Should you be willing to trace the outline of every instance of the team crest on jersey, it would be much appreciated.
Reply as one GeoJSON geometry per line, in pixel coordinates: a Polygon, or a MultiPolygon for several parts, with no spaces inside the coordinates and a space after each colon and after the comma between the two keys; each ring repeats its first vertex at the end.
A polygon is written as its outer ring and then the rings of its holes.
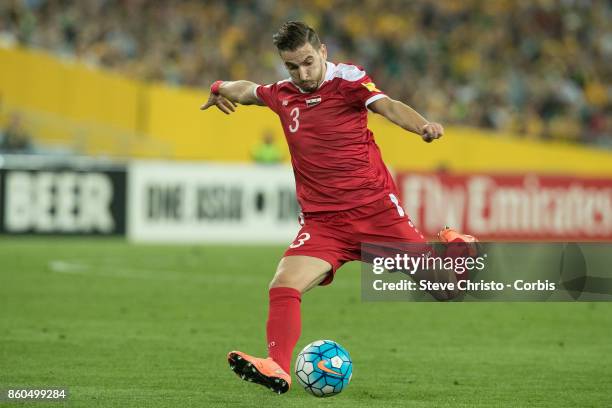
{"type": "Polygon", "coordinates": [[[321,96],[317,96],[310,98],[306,99],[306,103],[307,107],[312,107],[317,105],[322,102],[320,101],[322,100],[321,96]]]}
{"type": "Polygon", "coordinates": [[[287,106],[288,105],[288,101],[289,100],[285,99],[282,101],[282,105],[284,106],[287,106]]]}
{"type": "Polygon", "coordinates": [[[367,83],[362,83],[363,86],[371,92],[380,92],[380,90],[376,88],[376,86],[373,82],[369,82],[367,83]]]}

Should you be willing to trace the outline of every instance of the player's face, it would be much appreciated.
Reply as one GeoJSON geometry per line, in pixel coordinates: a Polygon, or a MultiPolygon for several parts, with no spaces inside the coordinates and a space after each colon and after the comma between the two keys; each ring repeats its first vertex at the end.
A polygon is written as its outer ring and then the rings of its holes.
{"type": "Polygon", "coordinates": [[[317,51],[310,43],[308,43],[292,51],[281,51],[280,55],[291,77],[292,81],[304,91],[308,92],[312,92],[316,90],[324,78],[325,67],[327,55],[326,47],[323,43],[317,51]]]}

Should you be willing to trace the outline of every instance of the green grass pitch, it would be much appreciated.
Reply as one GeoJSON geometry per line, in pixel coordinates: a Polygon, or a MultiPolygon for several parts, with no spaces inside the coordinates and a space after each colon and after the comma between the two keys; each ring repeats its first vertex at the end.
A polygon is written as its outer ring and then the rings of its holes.
{"type": "MultiPolygon", "coordinates": [[[[313,290],[302,298],[303,330],[297,349],[316,339],[330,338],[346,346],[355,364],[351,385],[339,396],[318,401],[296,385],[282,397],[258,386],[241,381],[229,370],[225,353],[235,348],[258,356],[265,353],[265,321],[267,313],[267,284],[283,251],[282,247],[197,246],[135,246],[119,240],[6,238],[0,238],[0,388],[66,386],[70,391],[68,402],[37,405],[45,406],[104,407],[180,407],[271,406],[294,407],[312,406],[357,407],[490,407],[497,406],[536,407],[612,407],[612,303],[361,303],[358,263],[341,268],[333,285],[313,290]]],[[[31,403],[9,403],[13,406],[35,406],[31,403]]]]}

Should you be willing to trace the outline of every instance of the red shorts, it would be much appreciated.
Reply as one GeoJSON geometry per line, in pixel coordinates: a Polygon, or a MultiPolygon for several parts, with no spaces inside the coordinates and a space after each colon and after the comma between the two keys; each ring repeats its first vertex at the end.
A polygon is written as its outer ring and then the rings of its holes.
{"type": "Polygon", "coordinates": [[[361,260],[361,243],[385,242],[426,243],[425,238],[412,223],[400,205],[399,201],[394,194],[390,194],[380,199],[360,207],[342,211],[306,213],[300,221],[302,226],[295,239],[283,256],[305,255],[323,259],[332,265],[331,273],[320,285],[326,285],[332,282],[337,269],[347,262],[355,260],[361,260]]]}

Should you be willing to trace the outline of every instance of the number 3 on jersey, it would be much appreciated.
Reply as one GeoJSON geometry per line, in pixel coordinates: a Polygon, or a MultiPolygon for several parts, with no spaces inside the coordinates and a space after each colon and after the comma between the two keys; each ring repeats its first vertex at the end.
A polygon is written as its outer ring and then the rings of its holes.
{"type": "Polygon", "coordinates": [[[294,107],[291,111],[290,114],[292,119],[292,123],[289,126],[289,131],[292,133],[298,132],[297,131],[299,127],[299,120],[298,120],[300,112],[298,107],[294,107]]]}
{"type": "Polygon", "coordinates": [[[310,239],[310,234],[305,232],[297,236],[295,240],[289,247],[292,248],[296,248],[302,246],[305,242],[306,241],[310,239]]]}

